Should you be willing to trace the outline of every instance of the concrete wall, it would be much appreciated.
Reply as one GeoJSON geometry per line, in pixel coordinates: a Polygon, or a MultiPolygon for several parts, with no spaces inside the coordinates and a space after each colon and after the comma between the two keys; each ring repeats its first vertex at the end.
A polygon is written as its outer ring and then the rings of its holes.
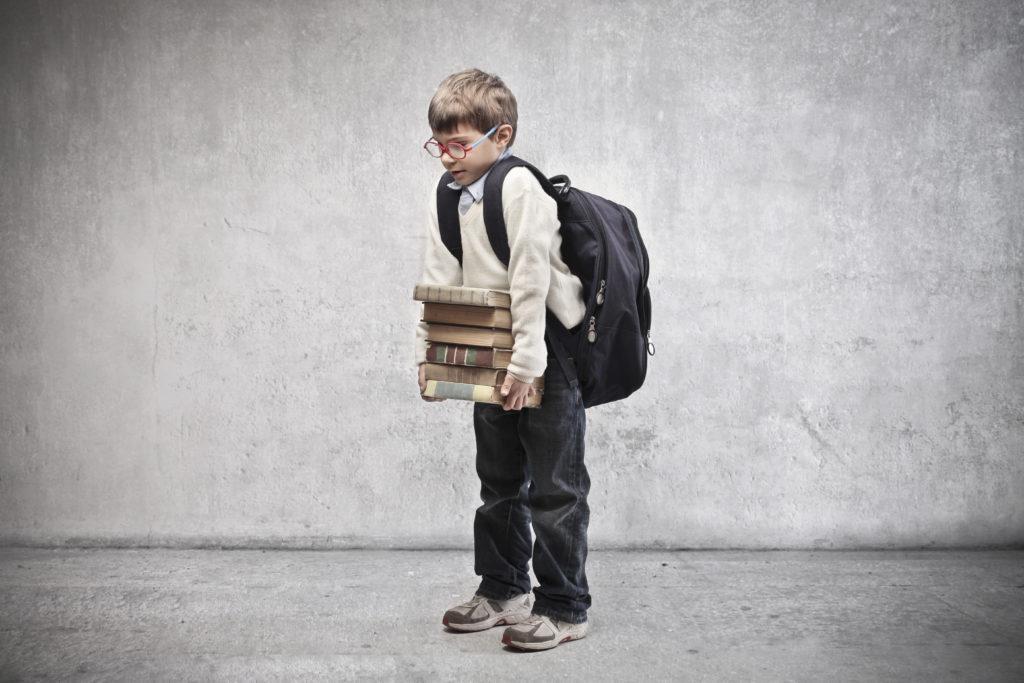
{"type": "Polygon", "coordinates": [[[421,402],[411,364],[425,204],[442,167],[423,153],[428,99],[444,75],[472,65],[500,74],[517,95],[521,111],[516,153],[634,209],[651,256],[654,355],[645,387],[628,400],[587,411],[592,547],[842,547],[1024,543],[1023,5],[1015,2],[862,2],[443,3],[439,2],[4,2],[0,8],[0,541],[24,543],[187,543],[470,547],[478,490],[469,402],[421,402]]]}

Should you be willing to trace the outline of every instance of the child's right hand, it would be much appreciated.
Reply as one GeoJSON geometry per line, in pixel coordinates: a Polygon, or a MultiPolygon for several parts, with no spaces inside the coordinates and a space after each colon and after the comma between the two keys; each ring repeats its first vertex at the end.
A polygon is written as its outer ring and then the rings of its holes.
{"type": "Polygon", "coordinates": [[[432,397],[426,396],[422,393],[426,390],[425,367],[425,364],[420,362],[419,367],[419,379],[418,377],[421,398],[424,400],[434,402],[447,400],[442,397],[432,397]]]}

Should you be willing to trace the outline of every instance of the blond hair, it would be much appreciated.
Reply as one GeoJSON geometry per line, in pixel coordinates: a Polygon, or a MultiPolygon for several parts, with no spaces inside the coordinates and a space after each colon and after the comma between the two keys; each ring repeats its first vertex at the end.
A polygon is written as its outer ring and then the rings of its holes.
{"type": "Polygon", "coordinates": [[[513,130],[507,146],[512,146],[516,136],[517,122],[517,103],[513,94],[499,77],[474,68],[448,75],[439,85],[428,106],[428,122],[433,132],[449,132],[462,123],[470,125],[483,133],[500,124],[510,124],[513,130]]]}

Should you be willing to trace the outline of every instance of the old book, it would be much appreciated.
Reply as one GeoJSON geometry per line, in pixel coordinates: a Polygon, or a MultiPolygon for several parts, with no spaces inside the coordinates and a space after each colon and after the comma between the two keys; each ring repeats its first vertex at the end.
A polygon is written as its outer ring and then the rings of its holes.
{"type": "Polygon", "coordinates": [[[442,323],[494,328],[511,329],[512,325],[511,311],[506,308],[499,308],[491,306],[475,306],[471,305],[424,302],[422,320],[431,323],[442,323]]]}
{"type": "MultiPolygon", "coordinates": [[[[423,396],[466,400],[503,405],[505,400],[500,393],[500,387],[496,386],[458,383],[433,380],[427,380],[423,396]]],[[[524,407],[540,407],[542,395],[539,391],[527,397],[524,403],[524,407]]]]}
{"type": "Polygon", "coordinates": [[[432,342],[428,342],[426,360],[430,362],[466,366],[500,368],[507,368],[511,361],[512,350],[432,342]]]}
{"type": "Polygon", "coordinates": [[[512,333],[508,331],[489,328],[433,323],[428,323],[427,334],[427,341],[508,349],[512,349],[514,340],[512,333]]]}
{"type": "Polygon", "coordinates": [[[483,306],[492,306],[502,308],[510,308],[511,302],[509,291],[458,286],[427,284],[415,284],[413,299],[418,301],[483,306]]]}
{"type": "MultiPolygon", "coordinates": [[[[425,379],[469,384],[499,386],[503,385],[508,371],[504,369],[471,367],[456,365],[449,365],[429,362],[424,364],[425,370],[425,379]]],[[[535,378],[532,383],[533,387],[543,393],[544,383],[542,375],[535,378]]]]}

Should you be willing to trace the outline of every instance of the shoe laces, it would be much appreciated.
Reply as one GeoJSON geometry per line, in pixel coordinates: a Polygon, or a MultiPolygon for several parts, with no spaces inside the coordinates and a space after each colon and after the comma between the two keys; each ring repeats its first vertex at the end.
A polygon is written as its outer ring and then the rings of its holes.
{"type": "Polygon", "coordinates": [[[521,623],[526,624],[535,625],[543,622],[547,620],[548,625],[557,631],[557,625],[553,619],[545,615],[539,615],[531,612],[531,615],[521,623]]]}

